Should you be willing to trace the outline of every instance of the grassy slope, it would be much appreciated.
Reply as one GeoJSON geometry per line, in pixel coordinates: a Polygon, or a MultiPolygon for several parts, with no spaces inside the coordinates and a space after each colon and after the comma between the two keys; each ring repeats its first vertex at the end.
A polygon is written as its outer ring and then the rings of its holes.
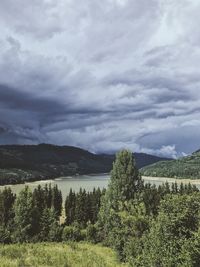
{"type": "Polygon", "coordinates": [[[200,179],[200,152],[198,151],[199,152],[194,152],[192,155],[178,159],[179,160],[164,161],[153,164],[145,167],[141,169],[141,171],[142,175],[147,176],[160,177],[181,178],[196,179],[200,179]]]}
{"type": "Polygon", "coordinates": [[[22,266],[31,267],[35,266],[40,267],[45,267],[49,266],[56,267],[114,267],[126,266],[119,263],[115,252],[109,248],[103,247],[98,245],[94,245],[86,243],[73,243],[69,244],[55,243],[37,243],[39,244],[4,245],[0,245],[0,267],[18,267],[22,266]]]}

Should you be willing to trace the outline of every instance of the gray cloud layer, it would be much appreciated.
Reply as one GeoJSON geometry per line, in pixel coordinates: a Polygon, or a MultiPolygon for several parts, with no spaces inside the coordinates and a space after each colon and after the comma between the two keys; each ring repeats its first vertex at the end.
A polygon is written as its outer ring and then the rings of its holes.
{"type": "Polygon", "coordinates": [[[31,143],[48,142],[58,144],[69,144],[83,147],[95,152],[112,152],[124,147],[137,151],[147,152],[162,155],[176,157],[200,148],[200,142],[198,135],[200,128],[200,70],[200,32],[198,28],[199,22],[200,2],[196,0],[111,0],[93,1],[87,0],[83,2],[76,0],[35,0],[30,2],[25,0],[1,0],[0,7],[0,120],[0,143],[31,143]]]}

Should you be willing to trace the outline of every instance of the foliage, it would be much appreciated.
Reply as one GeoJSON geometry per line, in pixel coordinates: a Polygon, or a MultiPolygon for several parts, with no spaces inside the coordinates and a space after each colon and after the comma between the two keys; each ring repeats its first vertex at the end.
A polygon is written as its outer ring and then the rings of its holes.
{"type": "MultiPolygon", "coordinates": [[[[132,235],[134,236],[136,232],[141,230],[137,227],[137,223],[135,219],[140,211],[140,204],[132,213],[132,206],[131,204],[135,203],[136,197],[141,191],[143,187],[143,183],[141,179],[140,175],[135,165],[135,161],[131,152],[126,150],[123,150],[117,154],[116,160],[113,165],[113,169],[111,173],[111,179],[107,190],[105,195],[103,199],[98,221],[99,233],[100,238],[105,244],[114,248],[118,251],[120,257],[123,258],[124,246],[127,241],[132,235]],[[134,228],[138,229],[135,231],[131,230],[134,228]]],[[[146,220],[145,213],[143,218],[145,227],[146,229],[146,220]]],[[[141,231],[145,231],[142,228],[141,231]]]]}
{"type": "Polygon", "coordinates": [[[185,264],[182,266],[189,267],[199,267],[200,265],[200,228],[199,231],[196,233],[194,233],[193,237],[188,240],[183,244],[181,254],[181,262],[185,264]]]}
{"type": "Polygon", "coordinates": [[[40,220],[40,229],[38,239],[38,241],[61,241],[62,230],[57,221],[57,217],[54,211],[54,210],[46,208],[42,213],[40,220]]]}
{"type": "Polygon", "coordinates": [[[0,226],[0,243],[7,244],[11,243],[11,235],[8,229],[5,227],[0,226]]]}
{"type": "Polygon", "coordinates": [[[87,225],[86,232],[86,237],[85,237],[87,241],[94,243],[98,243],[98,231],[97,224],[93,225],[95,224],[91,224],[90,221],[87,225]]]}
{"type": "Polygon", "coordinates": [[[85,150],[79,148],[68,146],[58,146],[46,144],[41,144],[39,145],[14,145],[0,146],[0,185],[23,183],[39,180],[44,180],[64,176],[80,174],[101,173],[109,172],[112,168],[113,156],[96,155],[85,150]]]}
{"type": "MultiPolygon", "coordinates": [[[[58,146],[47,144],[42,144],[38,145],[8,145],[0,146],[0,185],[16,184],[40,180],[44,180],[57,177],[80,174],[103,173],[108,173],[112,168],[112,164],[115,158],[115,155],[94,154],[80,148],[68,146],[58,146]]],[[[168,160],[166,159],[142,153],[134,153],[138,168],[148,165],[161,160],[168,160]]]]}
{"type": "Polygon", "coordinates": [[[62,236],[62,240],[65,241],[80,241],[82,240],[81,231],[79,225],[75,223],[74,225],[66,226],[64,227],[62,236]]]}
{"type": "Polygon", "coordinates": [[[200,214],[200,193],[195,193],[191,195],[167,195],[161,202],[158,215],[156,219],[152,221],[150,229],[148,233],[146,233],[140,241],[140,246],[144,249],[136,250],[133,241],[126,249],[127,260],[131,262],[133,266],[159,266],[163,267],[180,266],[198,266],[199,262],[199,237],[198,233],[200,214]]]}
{"type": "Polygon", "coordinates": [[[52,187],[47,185],[43,188],[39,185],[33,192],[26,186],[24,190],[21,191],[17,197],[14,195],[9,187],[0,192],[0,243],[16,242],[47,241],[61,241],[61,235],[62,229],[58,223],[59,217],[62,211],[62,196],[60,190],[58,190],[57,186],[52,187]]]}
{"type": "Polygon", "coordinates": [[[15,216],[14,221],[15,225],[14,240],[17,242],[27,242],[31,240],[37,233],[37,231],[39,226],[38,215],[38,210],[34,207],[34,203],[32,195],[32,193],[28,187],[24,187],[26,188],[20,192],[18,197],[17,197],[14,209],[15,211],[15,216]]]}
{"type": "Polygon", "coordinates": [[[111,173],[111,177],[110,181],[106,195],[110,203],[112,208],[117,209],[117,206],[119,202],[123,202],[134,198],[135,194],[139,191],[142,185],[142,181],[139,173],[136,167],[134,158],[132,152],[126,150],[122,150],[117,154],[115,162],[113,164],[113,169],[111,173]]]}
{"type": "MultiPolygon", "coordinates": [[[[16,197],[9,188],[0,192],[0,243],[31,243],[26,245],[0,247],[0,255],[3,260],[3,266],[12,266],[13,261],[17,266],[31,266],[35,259],[37,266],[118,266],[118,262],[106,259],[106,250],[100,247],[79,243],[84,240],[93,243],[100,243],[115,249],[118,257],[121,261],[128,262],[130,266],[150,267],[154,266],[163,267],[196,267],[200,265],[200,191],[194,186],[174,183],[170,185],[165,183],[157,187],[150,184],[144,184],[137,169],[131,152],[123,150],[117,156],[114,164],[110,182],[107,190],[95,189],[91,192],[87,192],[83,189],[76,193],[71,190],[65,201],[65,210],[66,220],[62,226],[59,219],[62,213],[62,195],[56,186],[39,186],[33,192],[27,187],[16,197]],[[64,244],[32,244],[32,242],[60,242],[64,244]],[[71,253],[62,254],[63,248],[71,253]],[[53,253],[54,246],[57,255],[53,253]],[[29,252],[29,257],[25,256],[29,252]],[[52,251],[51,256],[48,252],[52,251]],[[41,253],[39,248],[43,250],[41,253]]],[[[106,249],[112,254],[112,250],[106,249]]]]}
{"type": "Polygon", "coordinates": [[[87,223],[90,222],[93,224],[97,221],[98,213],[100,208],[101,202],[101,196],[105,194],[105,190],[102,190],[102,192],[99,188],[95,189],[91,192],[86,192],[84,188],[84,190],[80,189],[81,190],[77,193],[73,192],[71,188],[69,194],[66,199],[65,204],[66,225],[69,225],[75,223],[73,222],[78,222],[82,227],[86,227],[87,223]]]}
{"type": "MultiPolygon", "coordinates": [[[[186,244],[194,237],[194,233],[199,229],[199,220],[200,194],[195,186],[181,184],[179,188],[175,182],[171,187],[167,182],[157,188],[153,185],[149,184],[144,185],[140,181],[140,177],[131,173],[137,173],[137,168],[135,171],[134,160],[131,160],[129,152],[122,151],[118,156],[113,166],[113,170],[110,183],[102,202],[98,223],[100,240],[106,245],[116,249],[121,260],[128,261],[133,266],[178,266],[186,262],[178,260],[183,256],[182,249],[187,247],[186,244]],[[127,184],[129,189],[126,192],[127,184]]],[[[194,249],[191,253],[193,256],[194,249]]]]}
{"type": "Polygon", "coordinates": [[[4,188],[4,190],[2,191],[0,191],[0,226],[7,226],[10,222],[11,224],[12,220],[14,217],[13,205],[16,197],[12,192],[10,188],[8,187],[9,188],[4,188]]]}
{"type": "Polygon", "coordinates": [[[165,161],[161,161],[148,166],[142,168],[141,171],[142,175],[146,176],[161,177],[181,178],[192,179],[200,179],[200,151],[197,151],[191,155],[175,160],[165,161]]]}

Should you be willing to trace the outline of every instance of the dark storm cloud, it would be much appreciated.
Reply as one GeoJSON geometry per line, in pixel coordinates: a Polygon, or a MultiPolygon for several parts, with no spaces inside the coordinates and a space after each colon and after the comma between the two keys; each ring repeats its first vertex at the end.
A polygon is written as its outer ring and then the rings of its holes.
{"type": "MultiPolygon", "coordinates": [[[[28,137],[29,131],[34,133],[34,129],[35,125],[39,126],[44,127],[49,124],[58,123],[61,121],[65,122],[65,128],[67,125],[67,123],[70,117],[75,116],[77,120],[80,114],[80,124],[75,126],[81,128],[81,119],[82,120],[93,115],[93,116],[102,112],[94,109],[73,108],[69,103],[62,103],[62,101],[57,101],[53,98],[47,97],[38,97],[32,92],[23,92],[16,88],[12,88],[4,85],[0,85],[0,106],[1,114],[5,114],[5,117],[1,117],[1,124],[5,125],[0,128],[0,132],[2,139],[7,133],[12,140],[12,133],[13,131],[14,139],[18,137],[33,140],[37,142],[38,135],[28,137]],[[17,127],[22,127],[22,129],[16,131],[17,127]],[[16,121],[18,123],[15,125],[16,121]]],[[[84,124],[82,126],[85,126],[85,122],[84,124]]],[[[71,125],[72,129],[74,127],[71,125]]]]}
{"type": "Polygon", "coordinates": [[[37,0],[30,2],[23,0],[2,0],[0,6],[0,28],[1,32],[0,43],[0,143],[32,143],[47,142],[80,146],[96,152],[110,152],[126,147],[133,150],[175,157],[199,148],[197,133],[200,127],[199,117],[200,113],[200,50],[199,45],[200,36],[198,28],[200,6],[199,1],[193,0],[174,1],[168,0],[111,0],[93,1],[87,0],[83,3],[77,0],[61,0],[57,1],[47,0],[37,0]]]}
{"type": "Polygon", "coordinates": [[[4,85],[0,85],[0,103],[1,107],[5,106],[6,108],[16,110],[23,110],[31,112],[45,113],[52,114],[60,113],[64,108],[64,104],[59,103],[52,99],[44,98],[38,98],[34,93],[20,92],[20,89],[12,88],[9,87],[4,85]]]}

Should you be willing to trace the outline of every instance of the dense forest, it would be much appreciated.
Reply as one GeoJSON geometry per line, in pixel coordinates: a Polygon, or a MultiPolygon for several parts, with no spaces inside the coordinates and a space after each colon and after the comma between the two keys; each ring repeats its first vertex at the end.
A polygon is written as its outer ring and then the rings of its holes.
{"type": "Polygon", "coordinates": [[[196,179],[200,179],[200,151],[195,151],[197,152],[192,153],[192,155],[186,156],[179,159],[167,161],[161,161],[148,166],[143,167],[141,170],[142,175],[147,176],[164,177],[177,178],[196,179]]]}
{"type": "MultiPolygon", "coordinates": [[[[29,245],[23,245],[23,252],[30,244],[33,251],[42,246],[41,242],[57,242],[70,245],[75,247],[81,244],[93,244],[94,247],[99,244],[115,250],[121,263],[125,263],[129,266],[159,267],[192,266],[196,267],[200,266],[200,192],[194,185],[188,184],[179,186],[175,183],[170,186],[168,183],[158,186],[143,183],[140,173],[136,167],[135,160],[131,152],[124,150],[117,154],[113,167],[109,184],[106,190],[95,189],[91,192],[87,192],[82,188],[77,194],[71,190],[66,199],[62,200],[62,195],[56,186],[39,186],[32,192],[27,186],[16,197],[8,187],[0,192],[0,242],[7,245],[0,248],[0,255],[5,261],[10,259],[11,251],[17,251],[17,244],[30,243],[29,245]]],[[[117,264],[111,265],[104,263],[96,265],[91,262],[86,265],[78,266],[118,266],[117,264]]],[[[73,263],[67,264],[67,259],[62,261],[61,266],[73,266],[73,263]]],[[[50,262],[48,266],[60,266],[50,262]]],[[[45,243],[51,250],[50,244],[45,243]]],[[[37,266],[46,266],[41,264],[37,266]]],[[[18,259],[16,254],[15,259],[18,259]]]]}

